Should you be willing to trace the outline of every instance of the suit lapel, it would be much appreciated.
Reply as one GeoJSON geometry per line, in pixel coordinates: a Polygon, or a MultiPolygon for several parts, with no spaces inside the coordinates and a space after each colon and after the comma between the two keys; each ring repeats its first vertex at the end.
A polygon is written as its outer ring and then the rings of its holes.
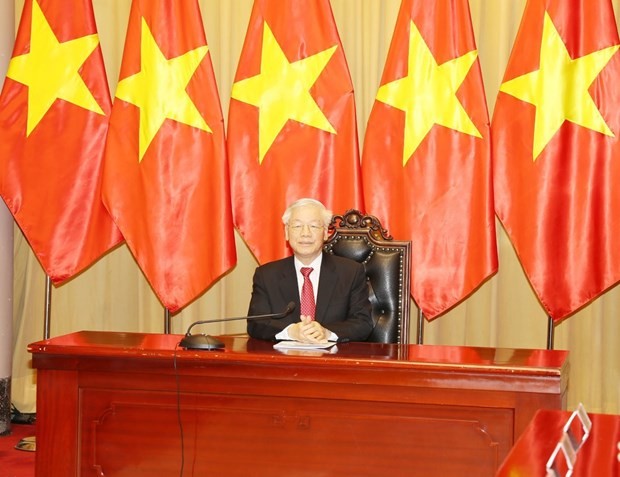
{"type": "Polygon", "coordinates": [[[331,255],[324,253],[321,266],[321,271],[319,281],[319,286],[317,295],[316,312],[315,319],[319,322],[323,321],[327,313],[328,308],[337,280],[337,275],[334,262],[333,263],[331,255]]]}
{"type": "Polygon", "coordinates": [[[282,262],[283,264],[280,277],[279,286],[282,295],[286,303],[293,301],[297,304],[297,308],[292,312],[299,317],[299,306],[300,300],[296,273],[294,263],[294,258],[291,256],[282,262]]]}

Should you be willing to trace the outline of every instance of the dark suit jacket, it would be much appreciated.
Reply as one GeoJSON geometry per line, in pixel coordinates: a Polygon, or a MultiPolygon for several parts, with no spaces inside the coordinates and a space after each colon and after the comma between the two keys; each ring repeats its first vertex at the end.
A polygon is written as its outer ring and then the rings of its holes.
{"type": "MultiPolygon", "coordinates": [[[[368,288],[364,266],[353,260],[324,253],[322,261],[316,305],[316,320],[329,330],[337,334],[340,339],[347,339],[351,341],[363,341],[367,339],[373,328],[368,288]]],[[[275,340],[275,335],[291,324],[300,321],[300,297],[293,256],[258,266],[254,274],[252,295],[249,308],[248,316],[283,312],[290,301],[295,302],[296,306],[292,313],[282,319],[248,320],[247,330],[250,337],[268,340],[275,340]]]]}

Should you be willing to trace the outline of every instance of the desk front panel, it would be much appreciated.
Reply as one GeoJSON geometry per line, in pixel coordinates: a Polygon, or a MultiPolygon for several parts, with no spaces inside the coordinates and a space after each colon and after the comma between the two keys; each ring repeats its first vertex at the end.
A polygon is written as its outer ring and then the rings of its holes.
{"type": "Polygon", "coordinates": [[[92,388],[85,387],[80,391],[79,426],[81,448],[79,457],[81,476],[178,476],[183,458],[188,475],[265,476],[325,475],[342,476],[412,475],[431,476],[458,475],[468,469],[477,468],[476,475],[492,475],[510,449],[513,414],[510,409],[477,408],[469,406],[448,406],[393,402],[386,396],[384,401],[360,401],[335,395],[332,399],[305,398],[245,393],[191,393],[182,391],[178,408],[176,392],[92,388]]]}

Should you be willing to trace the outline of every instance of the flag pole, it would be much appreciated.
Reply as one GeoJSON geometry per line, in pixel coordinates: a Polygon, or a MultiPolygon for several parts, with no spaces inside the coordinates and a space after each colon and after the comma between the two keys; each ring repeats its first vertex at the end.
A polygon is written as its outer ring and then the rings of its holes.
{"type": "Polygon", "coordinates": [[[424,317],[423,313],[421,309],[418,309],[417,333],[417,344],[423,344],[423,335],[424,321],[424,317]]]}
{"type": "Polygon", "coordinates": [[[50,338],[51,310],[51,304],[52,282],[50,276],[46,275],[45,295],[44,314],[44,321],[43,336],[45,340],[50,338]]]}
{"type": "Polygon", "coordinates": [[[547,349],[552,350],[554,347],[554,324],[553,320],[551,316],[548,316],[548,321],[547,342],[547,349]]]}
{"type": "Polygon", "coordinates": [[[171,323],[171,319],[170,312],[168,308],[164,308],[164,333],[166,334],[170,334],[171,323]]]}
{"type": "MultiPolygon", "coordinates": [[[[50,276],[46,274],[44,309],[44,318],[43,335],[44,339],[50,339],[51,310],[51,304],[52,282],[50,276]]],[[[16,446],[18,449],[32,452],[36,452],[36,436],[29,436],[20,440],[16,446]]]]}

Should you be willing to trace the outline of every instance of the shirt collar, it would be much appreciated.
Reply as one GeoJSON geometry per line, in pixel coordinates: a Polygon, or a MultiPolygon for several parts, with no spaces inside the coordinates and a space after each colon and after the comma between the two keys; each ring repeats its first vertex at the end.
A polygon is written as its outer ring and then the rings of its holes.
{"type": "Polygon", "coordinates": [[[321,267],[323,255],[323,253],[320,253],[310,264],[306,265],[302,264],[300,260],[296,257],[294,257],[294,261],[295,267],[297,273],[301,273],[300,271],[302,267],[310,267],[314,269],[313,271],[319,272],[321,267]]]}

